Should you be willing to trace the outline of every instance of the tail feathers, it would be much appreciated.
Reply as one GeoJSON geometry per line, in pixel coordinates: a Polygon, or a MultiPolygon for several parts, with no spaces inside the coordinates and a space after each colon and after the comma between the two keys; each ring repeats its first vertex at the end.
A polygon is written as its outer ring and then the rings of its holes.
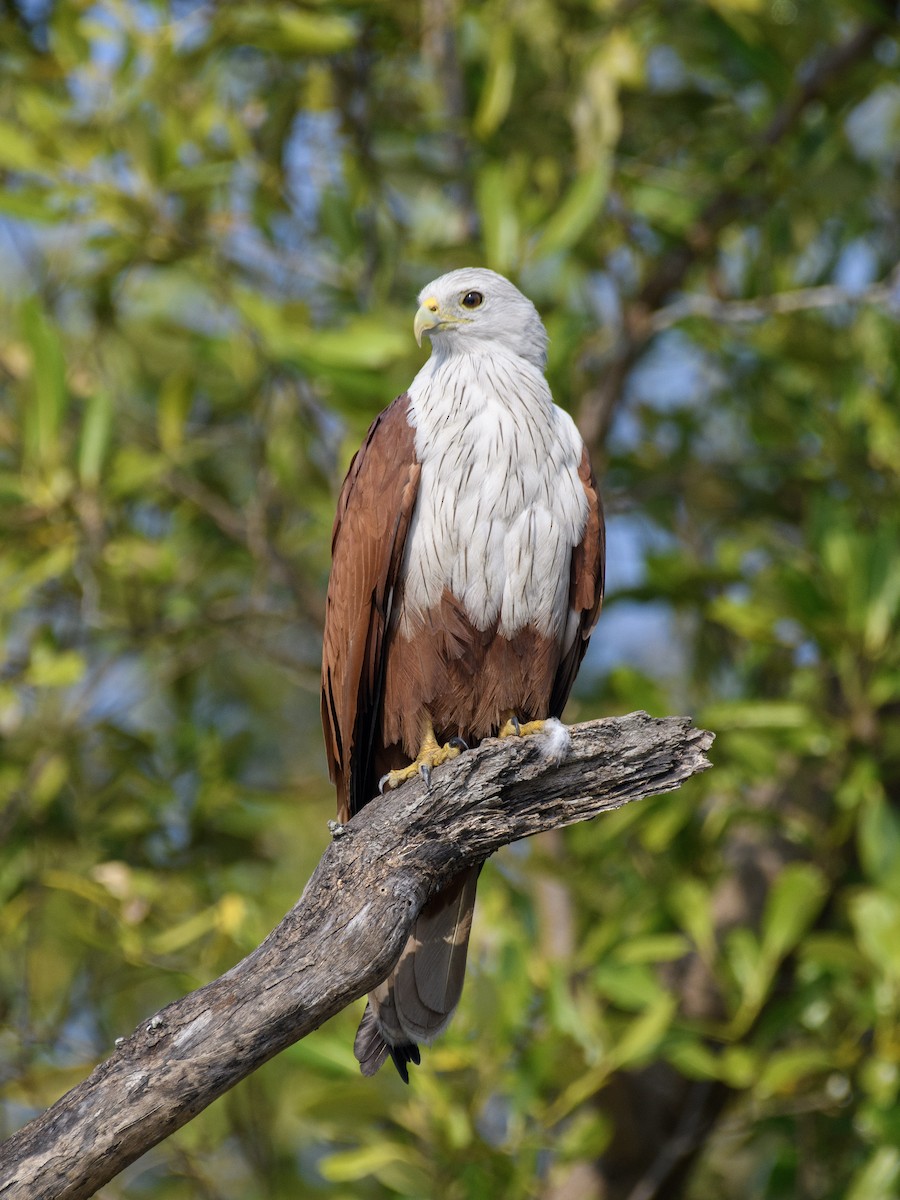
{"type": "Polygon", "coordinates": [[[416,919],[410,938],[393,974],[393,994],[394,1006],[402,1028],[414,1040],[431,1041],[446,1028],[459,1002],[464,982],[467,954],[479,868],[461,876],[428,903],[416,919]]]}
{"type": "Polygon", "coordinates": [[[409,1084],[407,1064],[411,1062],[415,1065],[420,1065],[421,1059],[418,1045],[411,1043],[406,1045],[390,1047],[390,1054],[397,1070],[404,1083],[409,1084]]]}
{"type": "Polygon", "coordinates": [[[410,1061],[416,1065],[420,1063],[419,1047],[413,1043],[389,1044],[385,1040],[377,1017],[370,1002],[366,1008],[354,1042],[354,1053],[360,1063],[361,1072],[366,1076],[374,1075],[390,1055],[403,1081],[408,1084],[409,1080],[407,1065],[410,1061]]]}
{"type": "Polygon", "coordinates": [[[354,1051],[364,1074],[373,1075],[390,1054],[404,1082],[408,1082],[408,1062],[419,1063],[418,1041],[430,1042],[446,1028],[459,1001],[464,980],[466,958],[474,905],[477,880],[480,871],[479,867],[463,873],[426,905],[415,922],[409,939],[392,974],[372,992],[355,1040],[354,1051]]]}

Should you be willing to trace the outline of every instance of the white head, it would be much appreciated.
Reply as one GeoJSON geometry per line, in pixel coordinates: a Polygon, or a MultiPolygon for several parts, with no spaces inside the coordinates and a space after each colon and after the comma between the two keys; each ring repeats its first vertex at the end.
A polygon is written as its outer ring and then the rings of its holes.
{"type": "Polygon", "coordinates": [[[425,286],[418,296],[420,306],[415,318],[414,329],[417,341],[421,345],[423,332],[431,338],[434,354],[471,353],[490,353],[492,347],[512,352],[543,371],[546,363],[548,336],[535,307],[516,287],[500,274],[485,268],[463,268],[444,275],[425,286]]]}

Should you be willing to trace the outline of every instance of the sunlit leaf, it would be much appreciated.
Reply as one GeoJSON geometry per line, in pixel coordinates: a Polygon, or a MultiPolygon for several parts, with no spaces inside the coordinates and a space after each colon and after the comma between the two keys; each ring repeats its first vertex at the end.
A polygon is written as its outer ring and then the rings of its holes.
{"type": "Polygon", "coordinates": [[[515,64],[511,27],[505,23],[495,28],[491,46],[486,78],[473,121],[473,130],[478,137],[485,138],[494,132],[506,117],[512,98],[515,79],[515,64]]]}
{"type": "Polygon", "coordinates": [[[858,844],[861,863],[869,878],[874,882],[889,890],[900,887],[900,818],[882,793],[876,796],[861,808],[858,826],[858,844]]]}
{"type": "Polygon", "coordinates": [[[84,657],[78,651],[54,651],[38,645],[34,650],[26,675],[27,682],[36,687],[46,688],[67,687],[79,681],[83,676],[85,669],[84,657]]]}
{"type": "Polygon", "coordinates": [[[189,376],[173,372],[165,381],[159,395],[157,420],[160,444],[165,451],[170,454],[176,452],[183,443],[184,437],[184,426],[193,396],[192,380],[189,376]]]}
{"type": "Polygon", "coordinates": [[[28,446],[35,461],[46,466],[54,464],[62,457],[62,447],[60,442],[61,424],[68,398],[65,376],[64,358],[58,334],[36,302],[27,302],[22,309],[23,328],[31,350],[33,387],[32,401],[23,415],[28,446]]]}
{"type": "Polygon", "coordinates": [[[534,258],[540,258],[570,247],[584,234],[598,217],[606,196],[610,174],[610,164],[605,159],[588,169],[577,178],[541,230],[532,251],[534,258]]]}
{"type": "Polygon", "coordinates": [[[335,1182],[348,1182],[361,1180],[368,1176],[374,1176],[384,1179],[386,1173],[399,1164],[408,1166],[414,1163],[416,1157],[394,1144],[379,1142],[358,1150],[331,1155],[320,1164],[320,1171],[325,1178],[335,1182]]]}
{"type": "Polygon", "coordinates": [[[507,165],[491,162],[480,170],[476,183],[478,206],[482,223],[487,261],[495,269],[502,272],[510,269],[518,254],[519,234],[519,223],[512,184],[512,177],[507,165]]]}
{"type": "Polygon", "coordinates": [[[103,463],[108,449],[112,426],[113,406],[112,397],[109,392],[102,389],[95,392],[87,402],[83,419],[79,455],[79,472],[82,482],[89,487],[96,487],[99,482],[103,463]]]}
{"type": "Polygon", "coordinates": [[[229,8],[220,18],[220,26],[230,38],[266,49],[285,53],[296,52],[307,54],[331,54],[347,49],[355,39],[354,23],[344,15],[315,13],[285,6],[249,4],[239,8],[229,8]]]}
{"type": "Polygon", "coordinates": [[[35,143],[23,130],[6,121],[0,121],[0,166],[14,170],[35,171],[41,168],[41,158],[37,151],[35,143]]]}
{"type": "Polygon", "coordinates": [[[762,921],[761,940],[762,953],[769,962],[777,962],[792,949],[818,913],[827,895],[827,882],[821,871],[810,864],[796,863],[785,867],[773,885],[767,901],[762,921]]]}
{"type": "Polygon", "coordinates": [[[762,1097],[794,1094],[802,1089],[811,1076],[820,1078],[835,1067],[834,1054],[826,1047],[809,1045],[796,1047],[772,1055],[763,1067],[755,1086],[756,1093],[762,1097]]]}
{"type": "Polygon", "coordinates": [[[866,1164],[855,1175],[846,1194],[846,1200],[883,1200],[896,1194],[898,1182],[900,1182],[900,1152],[896,1147],[882,1146],[871,1155],[866,1164]]]}
{"type": "Polygon", "coordinates": [[[874,965],[900,983],[900,899],[881,891],[870,889],[859,893],[852,900],[850,910],[860,947],[874,965]]]}
{"type": "Polygon", "coordinates": [[[665,994],[658,997],[654,1004],[629,1024],[612,1051],[612,1057],[617,1067],[632,1066],[658,1050],[660,1041],[668,1029],[676,1010],[677,1000],[674,996],[665,994]]]}

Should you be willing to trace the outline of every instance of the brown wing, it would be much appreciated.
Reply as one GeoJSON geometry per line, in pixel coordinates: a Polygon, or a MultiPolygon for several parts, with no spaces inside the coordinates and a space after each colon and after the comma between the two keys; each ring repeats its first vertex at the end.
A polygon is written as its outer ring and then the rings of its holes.
{"type": "Polygon", "coordinates": [[[550,705],[550,714],[557,717],[561,716],[599,614],[603,595],[605,559],[605,527],[603,511],[596,480],[585,447],[579,469],[579,474],[588,503],[588,513],[583,539],[573,550],[570,581],[570,609],[581,616],[573,644],[561,661],[554,682],[550,705]]]}
{"type": "Polygon", "coordinates": [[[332,539],[332,566],[326,605],[322,675],[322,714],[329,773],[337,788],[339,820],[346,821],[375,794],[374,757],[377,745],[385,666],[385,638],[408,529],[417,494],[420,467],[415,459],[414,432],[407,420],[409,400],[404,393],[376,418],[350,467],[339,498],[332,539]]]}

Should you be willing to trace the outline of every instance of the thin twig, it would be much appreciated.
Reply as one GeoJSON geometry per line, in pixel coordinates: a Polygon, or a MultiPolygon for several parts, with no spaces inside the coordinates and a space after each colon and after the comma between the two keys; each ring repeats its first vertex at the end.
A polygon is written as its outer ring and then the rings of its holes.
{"type": "Polygon", "coordinates": [[[701,293],[686,295],[654,313],[649,324],[654,333],[663,331],[686,319],[697,317],[725,323],[740,323],[757,321],[773,316],[813,310],[826,310],[840,307],[883,306],[900,306],[900,263],[884,280],[859,291],[853,291],[836,284],[804,288],[743,300],[721,300],[713,296],[701,293]]]}

